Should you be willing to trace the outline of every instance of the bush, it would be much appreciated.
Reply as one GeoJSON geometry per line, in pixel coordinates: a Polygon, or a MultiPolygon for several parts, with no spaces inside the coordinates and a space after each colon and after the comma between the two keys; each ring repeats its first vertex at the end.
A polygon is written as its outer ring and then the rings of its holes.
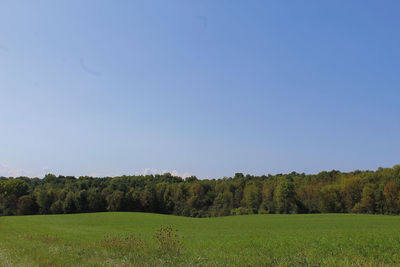
{"type": "Polygon", "coordinates": [[[162,254],[179,254],[183,248],[183,237],[180,236],[177,232],[177,230],[175,230],[170,226],[161,226],[156,235],[155,236],[155,240],[157,241],[159,250],[162,254]]]}

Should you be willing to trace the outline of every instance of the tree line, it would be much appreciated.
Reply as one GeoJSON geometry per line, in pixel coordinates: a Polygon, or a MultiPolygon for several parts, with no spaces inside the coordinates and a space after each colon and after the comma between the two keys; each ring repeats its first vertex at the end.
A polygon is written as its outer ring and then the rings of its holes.
{"type": "Polygon", "coordinates": [[[286,213],[349,213],[400,214],[400,164],[391,168],[379,168],[375,171],[355,171],[346,173],[335,170],[313,174],[296,173],[256,176],[237,173],[232,177],[201,180],[193,176],[184,179],[167,173],[160,175],[124,176],[99,178],[83,176],[78,178],[71,176],[57,176],[48,173],[43,179],[23,177],[0,177],[0,215],[54,214],[111,211],[134,211],[160,213],[196,217],[208,217],[249,214],[286,213]]]}

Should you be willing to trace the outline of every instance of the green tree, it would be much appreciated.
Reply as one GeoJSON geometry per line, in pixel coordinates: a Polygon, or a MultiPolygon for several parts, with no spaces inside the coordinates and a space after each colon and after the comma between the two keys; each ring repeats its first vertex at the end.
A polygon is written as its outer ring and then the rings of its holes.
{"type": "Polygon", "coordinates": [[[18,207],[18,214],[23,215],[27,215],[34,214],[36,211],[36,204],[34,200],[31,196],[27,195],[23,195],[25,196],[21,196],[18,200],[17,209],[18,207]]]}
{"type": "Polygon", "coordinates": [[[39,206],[39,209],[42,214],[50,213],[50,208],[53,203],[55,199],[55,195],[53,190],[51,190],[41,189],[37,194],[37,202],[39,206]]]}
{"type": "Polygon", "coordinates": [[[150,212],[154,211],[155,206],[155,195],[154,188],[150,187],[145,187],[141,193],[140,196],[140,200],[143,211],[150,212]]]}
{"type": "Polygon", "coordinates": [[[320,205],[320,191],[321,189],[319,185],[306,185],[299,187],[296,189],[296,193],[298,198],[300,202],[304,204],[305,211],[309,213],[316,213],[319,211],[320,205]]]}
{"type": "Polygon", "coordinates": [[[260,188],[262,186],[258,183],[251,183],[253,184],[248,184],[244,189],[242,202],[242,206],[246,208],[252,212],[250,213],[257,213],[260,206],[262,199],[261,192],[260,188]]]}
{"type": "Polygon", "coordinates": [[[28,194],[29,189],[29,185],[24,181],[19,179],[11,179],[4,181],[0,182],[0,195],[7,196],[13,195],[17,197],[28,194]]]}
{"type": "Polygon", "coordinates": [[[69,192],[66,197],[63,204],[63,208],[65,213],[74,213],[78,211],[78,207],[75,195],[73,192],[69,192]]]}
{"type": "Polygon", "coordinates": [[[346,208],[347,212],[351,212],[356,203],[360,202],[364,185],[362,179],[358,177],[353,177],[355,178],[349,178],[345,179],[342,185],[342,191],[344,203],[346,208]]]}
{"type": "Polygon", "coordinates": [[[107,209],[110,211],[118,211],[122,210],[122,206],[124,197],[124,193],[122,191],[116,190],[118,191],[115,191],[109,196],[108,201],[108,205],[107,209]]]}
{"type": "Polygon", "coordinates": [[[187,204],[190,209],[195,209],[200,210],[203,206],[203,200],[205,192],[205,191],[202,185],[198,183],[194,183],[190,185],[189,186],[187,204]]]}
{"type": "Polygon", "coordinates": [[[87,211],[89,206],[88,199],[88,194],[86,189],[79,191],[76,198],[77,200],[77,206],[79,207],[79,211],[84,212],[86,212],[87,211]]]}
{"type": "Polygon", "coordinates": [[[297,208],[296,201],[296,195],[294,183],[288,179],[283,179],[285,180],[281,181],[277,187],[276,192],[275,199],[277,207],[277,211],[280,213],[292,213],[296,212],[297,208]]]}
{"type": "Polygon", "coordinates": [[[104,211],[105,209],[105,201],[101,194],[100,193],[96,188],[91,188],[88,190],[87,201],[88,209],[91,211],[104,211]]]}
{"type": "Polygon", "coordinates": [[[384,191],[383,192],[385,200],[385,209],[387,213],[392,214],[397,214],[399,211],[399,191],[398,184],[393,181],[389,181],[391,182],[386,183],[384,187],[384,191]]]}
{"type": "Polygon", "coordinates": [[[51,213],[56,214],[60,214],[64,213],[64,205],[62,201],[60,200],[55,201],[51,206],[50,209],[51,213]]]}
{"type": "Polygon", "coordinates": [[[58,180],[56,175],[52,174],[49,173],[48,175],[47,173],[43,179],[43,182],[46,183],[57,183],[58,180]]]}
{"type": "Polygon", "coordinates": [[[7,215],[16,215],[18,212],[18,198],[24,195],[28,194],[29,187],[27,183],[20,179],[7,179],[9,180],[0,181],[0,214],[7,215]]]}
{"type": "Polygon", "coordinates": [[[343,206],[342,198],[341,187],[340,185],[327,185],[322,188],[321,189],[320,200],[321,198],[321,211],[326,212],[334,212],[336,213],[343,212],[344,207],[343,206]]]}
{"type": "Polygon", "coordinates": [[[371,183],[369,183],[365,185],[363,189],[362,196],[360,204],[361,212],[366,213],[371,213],[371,214],[375,213],[376,207],[375,199],[376,191],[376,185],[371,183]]]}
{"type": "Polygon", "coordinates": [[[263,188],[261,192],[262,201],[258,213],[275,213],[276,209],[274,199],[274,188],[273,184],[268,184],[264,183],[263,186],[263,188]]]}

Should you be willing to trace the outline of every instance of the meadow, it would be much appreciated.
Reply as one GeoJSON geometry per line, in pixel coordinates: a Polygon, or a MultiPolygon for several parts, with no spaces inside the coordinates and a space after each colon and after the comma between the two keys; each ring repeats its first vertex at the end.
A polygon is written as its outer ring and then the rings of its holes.
{"type": "Polygon", "coordinates": [[[400,216],[391,216],[355,214],[259,215],[250,215],[208,218],[195,218],[145,213],[117,212],[97,213],[54,215],[8,216],[0,217],[0,266],[228,266],[392,266],[400,264],[400,216]],[[176,230],[170,233],[170,240],[166,241],[173,246],[164,250],[159,246],[164,240],[157,239],[157,235],[164,234],[158,230],[162,227],[169,226],[176,230]]]}

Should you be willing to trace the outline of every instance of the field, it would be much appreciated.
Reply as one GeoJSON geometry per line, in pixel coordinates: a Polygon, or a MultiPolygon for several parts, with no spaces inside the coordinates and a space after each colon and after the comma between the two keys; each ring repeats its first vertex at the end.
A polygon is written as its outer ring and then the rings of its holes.
{"type": "Polygon", "coordinates": [[[228,265],[243,266],[369,266],[400,265],[400,216],[338,214],[292,215],[249,215],[199,219],[166,215],[139,213],[94,213],[90,214],[19,216],[0,218],[0,266],[171,266],[224,266],[228,265]],[[159,241],[155,237],[161,226],[172,226],[182,238],[171,236],[172,249],[160,250],[159,241]],[[181,249],[173,246],[175,240],[184,242],[181,249]]]}

